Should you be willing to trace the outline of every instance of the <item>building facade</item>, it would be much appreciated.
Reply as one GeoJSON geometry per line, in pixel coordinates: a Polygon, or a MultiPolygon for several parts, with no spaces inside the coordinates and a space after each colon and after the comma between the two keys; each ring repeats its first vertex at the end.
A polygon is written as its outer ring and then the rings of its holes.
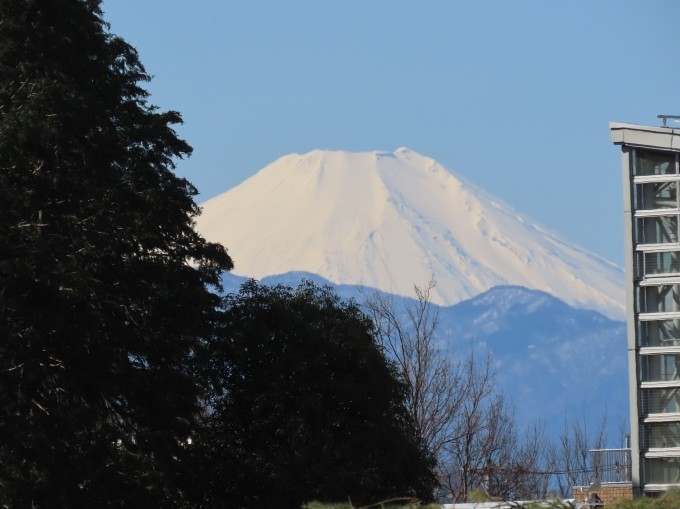
{"type": "Polygon", "coordinates": [[[612,142],[621,146],[622,154],[625,230],[627,315],[632,463],[632,483],[636,493],[653,493],[680,486],[680,192],[680,129],[611,123],[612,142]]]}

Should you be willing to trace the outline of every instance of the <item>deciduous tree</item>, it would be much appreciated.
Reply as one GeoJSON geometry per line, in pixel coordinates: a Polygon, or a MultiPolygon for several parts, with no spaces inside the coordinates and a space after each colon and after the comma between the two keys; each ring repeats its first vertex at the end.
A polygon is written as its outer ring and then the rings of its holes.
{"type": "Polygon", "coordinates": [[[378,293],[367,298],[364,305],[373,321],[376,335],[382,348],[398,368],[400,376],[406,388],[406,406],[427,446],[437,460],[437,471],[442,499],[464,502],[473,489],[483,489],[487,496],[509,500],[545,496],[550,478],[538,472],[547,468],[549,459],[541,426],[537,424],[530,428],[524,441],[519,439],[513,409],[497,386],[492,357],[488,355],[480,361],[473,350],[468,352],[450,352],[439,334],[439,308],[431,302],[430,295],[435,286],[434,281],[423,287],[415,286],[415,301],[397,301],[393,297],[378,293]]]}
{"type": "Polygon", "coordinates": [[[363,304],[374,324],[376,337],[389,358],[395,363],[406,389],[406,406],[428,448],[442,466],[447,444],[453,437],[455,424],[467,391],[465,375],[460,366],[442,346],[438,333],[439,319],[439,308],[431,302],[430,294],[436,284],[432,281],[425,286],[415,286],[416,301],[399,307],[392,296],[377,292],[367,298],[363,304]]]}
{"type": "Polygon", "coordinates": [[[562,496],[573,496],[573,486],[588,486],[597,480],[596,465],[593,465],[590,450],[595,449],[602,449],[607,441],[606,432],[606,413],[602,419],[599,425],[594,431],[589,428],[585,413],[573,415],[569,420],[565,411],[565,421],[564,428],[559,437],[558,444],[551,448],[552,460],[559,474],[555,476],[558,493],[562,496]]]}

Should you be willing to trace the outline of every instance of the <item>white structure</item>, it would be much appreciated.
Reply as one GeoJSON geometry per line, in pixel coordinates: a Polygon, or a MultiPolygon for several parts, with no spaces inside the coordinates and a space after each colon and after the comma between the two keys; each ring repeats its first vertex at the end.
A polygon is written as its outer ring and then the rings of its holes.
{"type": "Polygon", "coordinates": [[[632,462],[632,480],[635,493],[656,492],[680,486],[680,203],[680,129],[610,123],[612,142],[621,146],[622,152],[625,230],[626,234],[627,311],[632,462]]]}
{"type": "Polygon", "coordinates": [[[544,507],[548,509],[556,507],[570,507],[576,509],[591,509],[587,504],[579,502],[574,499],[569,499],[557,500],[537,501],[520,501],[506,502],[502,501],[480,502],[470,502],[446,504],[441,505],[442,509],[515,509],[544,507]]]}

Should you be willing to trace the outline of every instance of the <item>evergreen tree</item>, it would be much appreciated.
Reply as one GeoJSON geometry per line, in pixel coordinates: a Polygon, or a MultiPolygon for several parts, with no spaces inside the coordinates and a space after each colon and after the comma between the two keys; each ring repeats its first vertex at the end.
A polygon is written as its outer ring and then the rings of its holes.
{"type": "Polygon", "coordinates": [[[231,260],[222,246],[208,243],[193,230],[193,218],[198,212],[191,184],[173,174],[174,161],[190,154],[190,148],[172,129],[182,118],[174,111],[163,112],[148,103],[143,83],[150,80],[132,47],[108,31],[98,0],[0,0],[0,505],[14,507],[159,507],[182,500],[177,483],[187,438],[193,433],[203,389],[198,370],[219,302],[209,287],[219,285],[220,271],[231,268],[231,260]]]}
{"type": "Polygon", "coordinates": [[[404,405],[405,392],[394,367],[388,363],[372,335],[372,324],[354,302],[343,302],[328,288],[320,288],[307,281],[295,290],[282,286],[270,288],[251,281],[243,286],[239,294],[227,296],[221,340],[211,356],[222,383],[206,433],[197,444],[196,451],[203,462],[202,469],[197,467],[194,485],[204,507],[252,508],[257,507],[298,508],[307,501],[374,503],[394,496],[413,496],[428,500],[434,490],[433,459],[426,450],[404,405]]]}

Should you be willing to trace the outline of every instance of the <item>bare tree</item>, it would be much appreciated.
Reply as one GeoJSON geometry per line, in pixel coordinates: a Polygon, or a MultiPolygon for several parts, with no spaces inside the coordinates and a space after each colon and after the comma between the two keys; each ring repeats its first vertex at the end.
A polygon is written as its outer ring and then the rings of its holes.
{"type": "Polygon", "coordinates": [[[488,355],[481,363],[476,362],[473,351],[466,361],[467,393],[455,426],[456,434],[449,443],[449,463],[446,484],[449,496],[456,502],[468,500],[471,490],[478,489],[491,499],[510,500],[545,499],[551,483],[551,461],[550,450],[547,445],[543,426],[539,421],[529,425],[520,438],[516,423],[514,408],[497,387],[492,356],[488,355]]]}
{"type": "Polygon", "coordinates": [[[519,498],[545,498],[549,481],[540,472],[546,468],[547,452],[542,426],[535,425],[522,442],[518,439],[514,410],[497,386],[493,360],[490,353],[480,360],[473,350],[456,360],[438,338],[439,308],[431,302],[431,293],[436,284],[432,281],[423,287],[415,286],[416,300],[410,304],[397,305],[393,297],[377,292],[365,300],[364,306],[374,323],[376,337],[389,357],[397,366],[407,389],[407,403],[410,414],[427,446],[435,458],[443,496],[464,502],[472,489],[481,488],[489,495],[511,500],[519,498]]]}
{"type": "Polygon", "coordinates": [[[436,284],[432,281],[423,287],[415,286],[416,302],[398,307],[391,296],[375,292],[364,304],[374,323],[376,335],[385,352],[397,365],[407,388],[407,403],[409,411],[430,452],[440,462],[446,443],[452,439],[454,423],[466,394],[465,380],[458,364],[453,362],[447,352],[437,340],[437,329],[439,322],[439,308],[431,302],[430,294],[436,284]]]}
{"type": "Polygon", "coordinates": [[[569,422],[565,414],[565,425],[558,444],[552,450],[553,463],[557,471],[556,480],[556,487],[561,497],[573,496],[573,486],[587,486],[594,481],[597,465],[593,465],[590,452],[593,449],[602,449],[606,441],[606,424],[607,420],[606,413],[594,434],[589,429],[585,413],[580,416],[576,416],[569,422]]]}
{"type": "Polygon", "coordinates": [[[547,498],[552,486],[555,475],[555,470],[550,446],[542,422],[538,421],[527,426],[524,439],[518,448],[515,461],[517,473],[515,477],[515,498],[526,500],[543,500],[547,498]]]}
{"type": "Polygon", "coordinates": [[[517,443],[515,428],[514,412],[507,403],[503,394],[497,390],[491,355],[487,355],[483,362],[477,363],[473,350],[466,359],[463,370],[466,390],[452,429],[452,433],[446,443],[446,469],[445,482],[449,497],[456,501],[465,501],[473,488],[480,488],[490,496],[505,495],[513,453],[517,443]]]}

